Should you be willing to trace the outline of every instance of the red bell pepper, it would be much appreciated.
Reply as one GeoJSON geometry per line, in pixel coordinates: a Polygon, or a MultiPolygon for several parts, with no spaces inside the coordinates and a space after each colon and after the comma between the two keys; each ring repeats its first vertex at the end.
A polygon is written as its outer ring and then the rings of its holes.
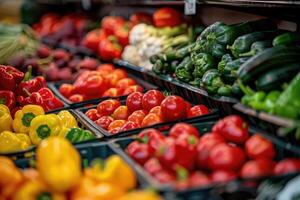
{"type": "Polygon", "coordinates": [[[220,134],[224,137],[227,141],[232,142],[239,144],[242,144],[248,139],[249,135],[248,130],[249,126],[247,122],[245,122],[240,116],[234,115],[230,115],[232,116],[225,117],[224,119],[220,120],[213,126],[212,131],[213,132],[220,134]]]}
{"type": "Polygon", "coordinates": [[[150,24],[151,26],[152,22],[153,24],[152,17],[150,14],[142,12],[138,12],[130,16],[130,21],[132,24],[134,26],[140,23],[150,24]]]}
{"type": "Polygon", "coordinates": [[[9,66],[0,65],[0,89],[3,90],[7,90],[14,91],[16,87],[16,85],[20,83],[24,77],[24,73],[20,71],[13,67],[9,66]]]}
{"type": "Polygon", "coordinates": [[[130,143],[127,148],[126,151],[132,159],[133,159],[138,163],[142,165],[152,157],[153,153],[150,149],[149,145],[147,144],[141,143],[137,141],[133,141],[135,142],[130,143]]]}
{"type": "Polygon", "coordinates": [[[5,105],[11,110],[15,107],[16,103],[15,96],[13,92],[12,91],[8,91],[2,90],[0,92],[0,104],[4,104],[5,105]]]}
{"type": "Polygon", "coordinates": [[[154,25],[158,27],[162,27],[171,26],[171,27],[179,25],[182,23],[182,14],[176,10],[172,8],[160,8],[162,9],[158,9],[153,15],[153,17],[154,25]]]}
{"type": "Polygon", "coordinates": [[[110,36],[107,38],[100,42],[98,52],[99,56],[105,61],[111,61],[115,58],[120,58],[121,56],[122,51],[122,47],[120,45],[117,41],[117,38],[114,36],[110,36]]]}
{"type": "Polygon", "coordinates": [[[46,87],[46,83],[45,78],[41,76],[37,76],[36,78],[22,82],[19,84],[16,90],[17,95],[25,96],[27,95],[25,91],[22,89],[26,89],[29,93],[36,92],[42,88],[46,87]]]}

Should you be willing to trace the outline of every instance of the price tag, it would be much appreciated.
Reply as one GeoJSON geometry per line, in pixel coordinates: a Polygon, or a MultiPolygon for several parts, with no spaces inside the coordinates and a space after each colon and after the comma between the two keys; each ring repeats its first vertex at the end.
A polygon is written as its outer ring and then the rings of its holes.
{"type": "Polygon", "coordinates": [[[84,10],[88,10],[91,9],[91,0],[82,0],[82,6],[84,10]]]}
{"type": "Polygon", "coordinates": [[[192,15],[196,14],[196,0],[185,0],[185,8],[184,6],[185,10],[184,8],[185,15],[192,15]]]}

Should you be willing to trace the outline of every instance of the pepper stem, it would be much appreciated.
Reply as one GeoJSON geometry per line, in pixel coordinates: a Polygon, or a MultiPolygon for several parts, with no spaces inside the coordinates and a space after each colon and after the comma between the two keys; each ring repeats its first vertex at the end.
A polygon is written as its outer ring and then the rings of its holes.
{"type": "Polygon", "coordinates": [[[39,138],[44,139],[50,136],[51,130],[48,125],[44,124],[44,125],[39,126],[37,130],[36,131],[39,138]]]}
{"type": "Polygon", "coordinates": [[[25,74],[23,81],[24,82],[30,80],[32,77],[32,67],[33,66],[29,65],[28,70],[25,74]]]}
{"type": "Polygon", "coordinates": [[[37,198],[37,200],[52,200],[52,195],[48,192],[44,192],[40,194],[39,194],[37,198]]]}
{"type": "Polygon", "coordinates": [[[35,119],[35,114],[31,113],[25,113],[22,118],[22,124],[27,127],[29,127],[31,122],[34,117],[35,119]]]}
{"type": "Polygon", "coordinates": [[[30,97],[31,95],[31,93],[25,88],[23,88],[23,90],[26,94],[26,95],[30,97]]]}
{"type": "Polygon", "coordinates": [[[255,55],[256,52],[253,50],[250,51],[245,53],[239,54],[239,57],[249,57],[255,55]]]}

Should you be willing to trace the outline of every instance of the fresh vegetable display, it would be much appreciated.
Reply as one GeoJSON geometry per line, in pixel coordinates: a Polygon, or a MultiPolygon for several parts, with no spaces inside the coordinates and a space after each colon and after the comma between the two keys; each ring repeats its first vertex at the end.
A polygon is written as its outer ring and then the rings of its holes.
{"type": "Polygon", "coordinates": [[[105,100],[99,103],[96,108],[90,109],[84,114],[97,125],[102,128],[113,134],[133,129],[150,126],[156,124],[167,122],[176,121],[208,114],[210,113],[209,109],[204,105],[197,105],[193,106],[182,98],[176,95],[166,96],[161,92],[157,90],[150,90],[145,93],[139,92],[134,92],[129,95],[126,100],[126,104],[122,105],[120,101],[116,99],[111,99],[105,100]]]}
{"type": "Polygon", "coordinates": [[[138,91],[142,93],[143,89],[134,79],[128,77],[128,75],[126,71],[122,69],[117,69],[111,64],[102,64],[97,67],[97,70],[93,71],[86,71],[80,74],[73,84],[63,83],[59,88],[59,92],[65,97],[72,102],[80,102],[86,100],[104,97],[117,97],[130,94],[130,93],[138,91]]]}
{"type": "Polygon", "coordinates": [[[16,167],[12,160],[4,156],[0,157],[0,168],[1,174],[0,183],[1,187],[0,192],[1,197],[5,199],[70,199],[74,200],[89,199],[100,199],[107,200],[112,199],[121,200],[138,199],[161,200],[160,196],[153,191],[150,191],[137,189],[137,178],[135,173],[125,161],[119,155],[112,155],[104,159],[96,158],[91,162],[91,166],[86,166],[81,170],[81,163],[85,161],[80,157],[79,152],[66,139],[59,137],[52,137],[43,141],[36,151],[36,168],[28,168],[22,170],[16,167]]]}
{"type": "Polygon", "coordinates": [[[155,129],[145,129],[137,135],[136,140],[132,142],[126,147],[126,151],[129,156],[139,164],[154,178],[160,183],[173,185],[178,189],[184,189],[209,185],[219,183],[229,182],[238,178],[262,178],[274,175],[279,175],[296,172],[300,170],[300,158],[283,158],[279,161],[277,156],[276,146],[269,140],[257,133],[255,134],[249,133],[249,127],[247,122],[237,115],[232,115],[219,120],[208,133],[200,133],[196,126],[184,123],[179,123],[173,126],[167,134],[161,132],[155,129]]]}
{"type": "Polygon", "coordinates": [[[31,76],[31,72],[29,71],[25,74],[13,67],[9,66],[0,65],[0,105],[3,104],[8,106],[13,116],[16,111],[21,109],[24,106],[30,104],[34,104],[42,106],[45,111],[49,111],[61,108],[65,105],[58,99],[46,85],[46,81],[45,81],[44,77],[40,76],[33,78],[31,76]]]}
{"type": "Polygon", "coordinates": [[[28,149],[31,145],[38,145],[42,140],[51,136],[59,136],[67,138],[70,142],[76,142],[83,141],[95,138],[94,134],[88,130],[84,130],[78,127],[78,123],[74,117],[69,111],[65,110],[58,112],[58,114],[45,114],[44,110],[41,106],[37,105],[25,105],[22,109],[17,111],[14,116],[12,116],[8,107],[4,105],[0,105],[0,120],[1,124],[0,131],[0,153],[6,153],[19,151],[28,149]]]}

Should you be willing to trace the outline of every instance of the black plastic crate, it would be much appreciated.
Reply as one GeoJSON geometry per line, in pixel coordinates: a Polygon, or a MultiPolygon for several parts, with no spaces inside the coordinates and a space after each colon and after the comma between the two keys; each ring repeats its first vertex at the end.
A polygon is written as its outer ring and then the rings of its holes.
{"type": "Polygon", "coordinates": [[[229,97],[225,97],[225,96],[217,98],[210,95],[204,90],[193,86],[189,84],[180,81],[174,78],[169,75],[158,75],[147,69],[140,67],[134,65],[128,62],[121,60],[116,60],[116,64],[132,71],[133,71],[147,81],[155,84],[159,87],[167,90],[173,93],[185,98],[194,103],[201,103],[207,105],[212,108],[217,108],[222,115],[227,115],[233,113],[233,105],[239,101],[235,98],[229,97]]]}
{"type": "MultiPolygon", "coordinates": [[[[72,108],[77,108],[82,106],[88,104],[100,101],[101,100],[109,99],[111,97],[103,97],[95,99],[88,100],[80,102],[72,102],[70,101],[59,92],[59,87],[64,83],[72,83],[72,81],[58,81],[60,82],[48,83],[48,87],[53,91],[55,95],[61,99],[64,103],[72,108]]],[[[137,83],[139,85],[145,89],[143,90],[155,89],[159,88],[158,87],[143,80],[129,73],[128,72],[128,77],[134,79],[137,83]]],[[[117,98],[121,98],[121,99],[126,97],[129,95],[122,95],[124,96],[120,96],[117,98]]]]}
{"type": "MultiPolygon", "coordinates": [[[[211,184],[206,186],[192,188],[185,190],[178,191],[169,184],[162,184],[160,183],[143,169],[143,167],[138,164],[135,164],[140,166],[141,169],[137,172],[147,175],[148,180],[154,188],[164,188],[164,194],[172,199],[202,199],[207,199],[216,198],[217,194],[218,194],[227,190],[226,188],[235,188],[236,191],[246,187],[248,182],[259,181],[264,178],[268,178],[273,180],[277,180],[283,178],[291,178],[295,176],[300,173],[293,173],[279,176],[265,177],[257,179],[239,179],[226,183],[215,184],[211,184]]],[[[254,127],[250,127],[250,135],[256,134],[256,133],[260,134],[265,138],[271,141],[274,145],[276,152],[277,152],[275,160],[279,160],[286,157],[300,157],[300,151],[293,149],[288,148],[285,144],[273,136],[267,135],[262,131],[254,127]]],[[[134,162],[130,157],[125,151],[125,149],[129,144],[135,140],[135,136],[129,137],[112,140],[116,147],[121,149],[120,154],[124,157],[129,157],[126,159],[130,159],[134,162]]],[[[216,121],[211,121],[209,122],[195,123],[192,125],[196,126],[201,134],[205,134],[209,132],[216,121]]],[[[169,131],[164,131],[163,134],[167,135],[169,131]]]]}
{"type": "MultiPolygon", "coordinates": [[[[75,143],[73,144],[78,144],[90,142],[95,141],[103,141],[103,134],[102,134],[87,122],[84,120],[82,118],[78,113],[73,110],[68,110],[76,119],[78,123],[78,127],[91,131],[94,134],[95,138],[95,139],[83,141],[75,143]]],[[[4,153],[0,154],[0,156],[6,156],[10,157],[14,160],[30,156],[32,155],[36,148],[36,146],[32,146],[25,150],[16,152],[4,153]]],[[[60,111],[56,111],[54,112],[50,112],[56,114],[60,111]]]]}
{"type": "MultiPolygon", "coordinates": [[[[105,142],[106,143],[98,143],[80,144],[76,144],[75,147],[78,151],[80,153],[81,159],[81,163],[83,167],[86,167],[90,165],[93,159],[99,158],[101,159],[105,159],[112,155],[118,154],[119,150],[114,147],[114,146],[110,144],[105,142]]],[[[136,175],[138,183],[138,188],[144,188],[149,186],[149,184],[147,180],[144,176],[139,173],[136,172],[134,165],[135,165],[132,161],[127,159],[127,158],[122,157],[122,158],[127,164],[131,166],[136,175]]],[[[30,167],[30,163],[35,160],[35,152],[32,153],[30,157],[26,158],[22,158],[14,161],[18,168],[26,168],[30,167]]]]}
{"type": "MultiPolygon", "coordinates": [[[[210,109],[210,113],[209,114],[191,118],[189,118],[177,121],[159,123],[149,127],[144,127],[130,130],[114,134],[109,133],[109,132],[101,127],[97,126],[94,122],[85,115],[85,112],[89,110],[90,109],[98,107],[96,106],[102,101],[100,101],[96,103],[96,104],[85,107],[77,108],[76,111],[78,114],[80,116],[92,126],[99,132],[103,134],[105,137],[110,138],[119,137],[123,137],[136,134],[140,132],[142,130],[146,128],[154,128],[165,129],[168,127],[172,126],[174,123],[181,122],[191,123],[200,121],[203,122],[219,119],[219,113],[217,109],[210,109]]],[[[121,104],[124,105],[126,104],[126,100],[122,99],[124,100],[120,100],[121,104]]]]}

